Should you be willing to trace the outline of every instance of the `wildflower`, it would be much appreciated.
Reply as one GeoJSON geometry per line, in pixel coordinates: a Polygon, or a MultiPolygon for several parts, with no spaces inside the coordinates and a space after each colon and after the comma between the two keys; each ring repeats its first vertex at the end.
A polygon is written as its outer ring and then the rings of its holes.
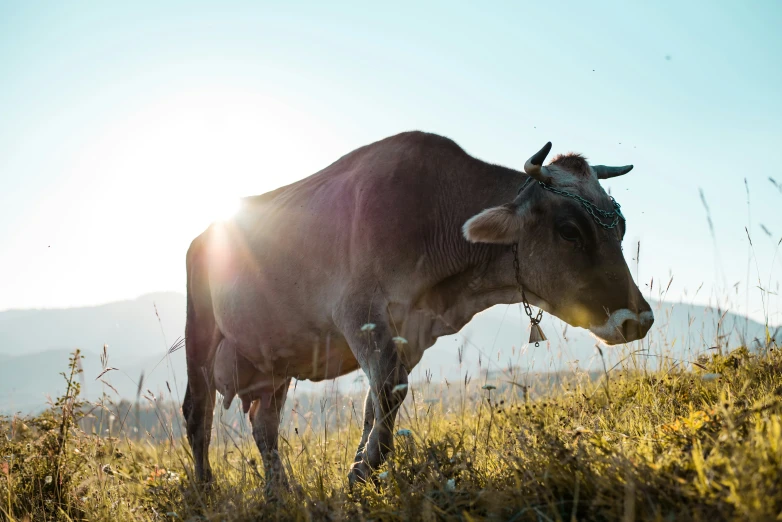
{"type": "Polygon", "coordinates": [[[489,384],[487,384],[482,386],[482,389],[491,391],[492,390],[496,389],[496,386],[489,384]]]}
{"type": "Polygon", "coordinates": [[[53,480],[51,475],[47,475],[45,478],[45,484],[51,484],[53,480]]]}
{"type": "Polygon", "coordinates": [[[376,325],[372,323],[367,323],[362,326],[361,327],[361,331],[364,332],[369,332],[375,329],[376,325]]]}
{"type": "Polygon", "coordinates": [[[387,479],[389,474],[388,471],[381,472],[378,476],[379,479],[383,480],[387,479]]]}
{"type": "Polygon", "coordinates": [[[408,344],[408,342],[405,338],[398,336],[392,338],[392,341],[397,344],[408,344]]]}
{"type": "Polygon", "coordinates": [[[401,429],[397,431],[396,435],[399,436],[409,437],[413,435],[412,434],[411,430],[407,429],[401,429]]]}
{"type": "Polygon", "coordinates": [[[161,479],[165,478],[167,474],[167,470],[163,468],[158,468],[156,467],[150,474],[148,478],[147,479],[148,482],[154,482],[157,478],[161,478],[161,479]]]}
{"type": "Polygon", "coordinates": [[[455,478],[451,478],[446,481],[445,487],[446,491],[454,491],[455,489],[455,478]]]}

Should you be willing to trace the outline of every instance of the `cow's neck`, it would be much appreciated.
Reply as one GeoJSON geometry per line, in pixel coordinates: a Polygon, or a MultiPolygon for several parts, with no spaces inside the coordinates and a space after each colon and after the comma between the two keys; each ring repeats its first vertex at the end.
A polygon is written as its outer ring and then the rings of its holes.
{"type": "Polygon", "coordinates": [[[461,226],[471,217],[484,209],[505,204],[513,201],[526,176],[514,170],[491,166],[489,170],[478,175],[479,186],[462,192],[472,204],[450,206],[454,211],[450,220],[454,225],[446,229],[446,233],[437,239],[442,250],[450,253],[449,262],[450,272],[443,275],[427,294],[425,307],[436,316],[445,334],[459,331],[476,314],[497,304],[508,304],[521,302],[521,297],[515,279],[511,247],[503,245],[470,244],[461,236],[461,226]],[[476,193],[480,193],[480,200],[473,203],[476,193]]]}
{"type": "MultiPolygon", "coordinates": [[[[507,304],[520,302],[520,295],[515,284],[508,284],[493,276],[499,271],[494,265],[508,260],[504,256],[500,255],[495,258],[470,267],[461,272],[438,283],[427,293],[425,301],[420,304],[436,318],[434,329],[440,335],[457,332],[478,313],[497,304],[507,304]]],[[[512,271],[512,265],[505,269],[512,271]]]]}

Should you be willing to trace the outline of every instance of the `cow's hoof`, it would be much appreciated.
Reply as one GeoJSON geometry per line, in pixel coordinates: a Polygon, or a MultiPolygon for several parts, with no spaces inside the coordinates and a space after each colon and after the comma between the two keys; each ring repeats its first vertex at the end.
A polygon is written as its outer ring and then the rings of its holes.
{"type": "Polygon", "coordinates": [[[370,478],[372,471],[368,464],[362,460],[352,465],[348,475],[348,480],[351,490],[355,484],[363,484],[370,478]]]}
{"type": "Polygon", "coordinates": [[[275,500],[279,499],[286,494],[291,492],[291,487],[286,477],[278,477],[271,480],[267,481],[264,491],[267,500],[275,500]]]}
{"type": "Polygon", "coordinates": [[[201,475],[196,477],[196,484],[200,487],[206,491],[213,489],[214,485],[214,478],[211,469],[206,469],[201,475]]]}

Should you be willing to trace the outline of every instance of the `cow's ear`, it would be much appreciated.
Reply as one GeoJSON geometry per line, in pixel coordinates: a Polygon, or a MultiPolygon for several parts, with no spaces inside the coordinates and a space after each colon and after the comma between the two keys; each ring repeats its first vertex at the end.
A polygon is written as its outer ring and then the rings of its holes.
{"type": "Polygon", "coordinates": [[[469,219],[462,227],[464,237],[469,241],[475,243],[512,244],[519,240],[525,219],[518,205],[513,203],[487,209],[469,219]]]}

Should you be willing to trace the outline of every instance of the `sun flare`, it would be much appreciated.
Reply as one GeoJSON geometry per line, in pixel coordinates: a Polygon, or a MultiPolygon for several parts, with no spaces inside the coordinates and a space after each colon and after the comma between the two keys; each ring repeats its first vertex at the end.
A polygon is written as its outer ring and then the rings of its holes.
{"type": "Polygon", "coordinates": [[[208,218],[214,222],[222,222],[230,219],[240,210],[240,199],[237,197],[224,197],[216,200],[205,213],[208,218]]]}

